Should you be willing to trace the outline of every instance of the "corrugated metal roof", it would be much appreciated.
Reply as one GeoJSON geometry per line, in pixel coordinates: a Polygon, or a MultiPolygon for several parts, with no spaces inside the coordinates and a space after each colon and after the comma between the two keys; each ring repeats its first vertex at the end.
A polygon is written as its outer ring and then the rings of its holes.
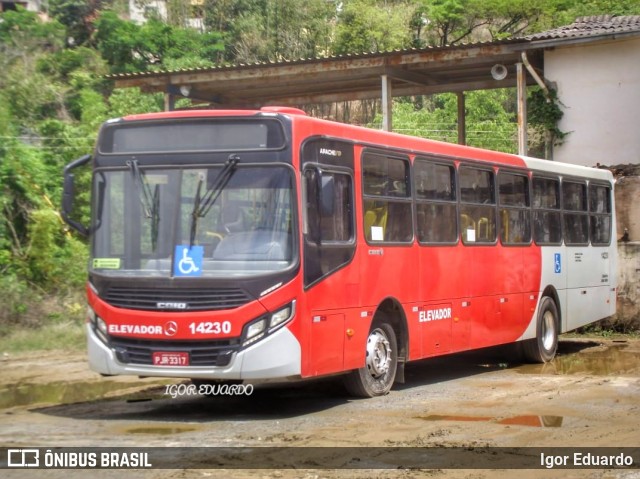
{"type": "Polygon", "coordinates": [[[194,72],[192,73],[210,72],[222,70],[251,69],[263,67],[299,65],[324,61],[332,61],[350,59],[360,59],[426,52],[444,52],[475,47],[535,42],[537,40],[568,39],[590,37],[640,31],[640,15],[630,16],[601,15],[578,17],[572,24],[527,36],[496,41],[465,43],[435,47],[400,49],[378,52],[367,52],[290,60],[270,61],[250,63],[226,64],[203,68],[172,70],[160,70],[124,73],[107,75],[108,79],[142,78],[168,74],[194,72]]]}
{"type": "Polygon", "coordinates": [[[436,46],[429,46],[422,48],[397,49],[384,51],[377,51],[325,56],[290,60],[269,61],[218,65],[210,67],[205,67],[190,69],[168,70],[157,70],[137,72],[129,72],[106,75],[106,78],[111,79],[137,78],[178,73],[199,72],[210,72],[222,70],[249,69],[264,67],[301,65],[309,63],[316,63],[324,61],[352,60],[374,58],[404,54],[429,53],[444,52],[469,48],[487,46],[493,46],[522,43],[528,41],[524,38],[513,38],[496,41],[490,41],[463,43],[454,45],[436,46]]]}
{"type": "MultiPolygon", "coordinates": [[[[252,108],[267,105],[298,106],[303,104],[322,103],[379,98],[381,89],[381,75],[391,80],[392,96],[426,95],[445,92],[461,92],[481,89],[515,87],[517,64],[522,62],[522,53],[526,52],[530,63],[539,71],[544,72],[543,52],[547,48],[619,37],[640,35],[640,16],[607,16],[581,17],[569,25],[530,36],[496,41],[375,52],[239,64],[229,64],[205,68],[113,74],[106,77],[115,81],[116,88],[139,87],[146,92],[164,92],[168,100],[184,96],[193,100],[227,108],[252,108]],[[492,77],[491,70],[496,64],[505,65],[508,75],[502,81],[492,77]]],[[[533,76],[525,75],[525,82],[534,84],[533,76]]]]}
{"type": "Polygon", "coordinates": [[[623,33],[640,32],[640,15],[630,16],[598,15],[600,16],[591,16],[579,17],[571,24],[539,33],[523,37],[529,40],[566,39],[576,38],[593,37],[623,33]]]}

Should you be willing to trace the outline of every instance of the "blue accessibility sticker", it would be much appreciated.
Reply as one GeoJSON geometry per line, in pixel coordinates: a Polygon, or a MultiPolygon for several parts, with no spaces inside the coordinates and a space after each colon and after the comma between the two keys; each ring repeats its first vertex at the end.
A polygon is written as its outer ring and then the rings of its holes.
{"type": "Polygon", "coordinates": [[[204,251],[203,246],[199,246],[195,245],[190,247],[186,245],[177,245],[175,249],[173,269],[175,277],[193,277],[202,275],[202,270],[204,251]]]}
{"type": "Polygon", "coordinates": [[[560,274],[561,272],[561,254],[559,253],[555,253],[554,258],[554,270],[556,274],[560,274]]]}

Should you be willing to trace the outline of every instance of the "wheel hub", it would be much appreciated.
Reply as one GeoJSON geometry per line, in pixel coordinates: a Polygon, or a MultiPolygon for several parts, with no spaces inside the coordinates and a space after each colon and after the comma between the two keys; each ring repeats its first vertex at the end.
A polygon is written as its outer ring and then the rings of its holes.
{"type": "Polygon", "coordinates": [[[392,359],[392,353],[389,341],[384,333],[380,330],[376,328],[369,336],[367,341],[366,356],[366,361],[367,367],[371,375],[375,378],[377,378],[387,373],[389,370],[392,359]]]}
{"type": "Polygon", "coordinates": [[[555,335],[555,324],[554,315],[550,311],[546,311],[543,316],[542,321],[542,332],[541,336],[542,342],[543,347],[548,351],[553,347],[555,335]]]}

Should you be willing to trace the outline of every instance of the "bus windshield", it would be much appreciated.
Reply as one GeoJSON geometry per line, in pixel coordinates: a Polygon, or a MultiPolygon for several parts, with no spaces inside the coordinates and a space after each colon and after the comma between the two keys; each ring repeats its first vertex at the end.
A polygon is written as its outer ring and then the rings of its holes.
{"type": "Polygon", "coordinates": [[[294,261],[294,239],[292,206],[293,176],[291,169],[285,166],[228,164],[211,166],[157,167],[142,167],[133,160],[125,169],[97,169],[94,176],[96,227],[92,248],[91,269],[102,274],[118,276],[201,276],[216,277],[241,276],[279,271],[288,268],[294,261]]]}

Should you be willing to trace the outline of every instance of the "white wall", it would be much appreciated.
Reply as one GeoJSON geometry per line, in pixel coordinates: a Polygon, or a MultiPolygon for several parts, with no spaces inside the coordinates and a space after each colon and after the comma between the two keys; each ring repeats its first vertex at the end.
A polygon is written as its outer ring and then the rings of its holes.
{"type": "Polygon", "coordinates": [[[583,44],[558,48],[545,52],[545,78],[557,84],[558,96],[563,105],[564,115],[559,125],[560,130],[571,133],[565,138],[564,144],[554,149],[554,160],[594,167],[598,163],[605,165],[633,163],[640,164],[640,37],[591,44],[583,44]]]}
{"type": "Polygon", "coordinates": [[[139,24],[144,24],[147,20],[147,10],[155,11],[163,20],[167,18],[166,0],[147,0],[144,2],[136,2],[136,0],[129,0],[129,16],[131,20],[139,24]]]}

